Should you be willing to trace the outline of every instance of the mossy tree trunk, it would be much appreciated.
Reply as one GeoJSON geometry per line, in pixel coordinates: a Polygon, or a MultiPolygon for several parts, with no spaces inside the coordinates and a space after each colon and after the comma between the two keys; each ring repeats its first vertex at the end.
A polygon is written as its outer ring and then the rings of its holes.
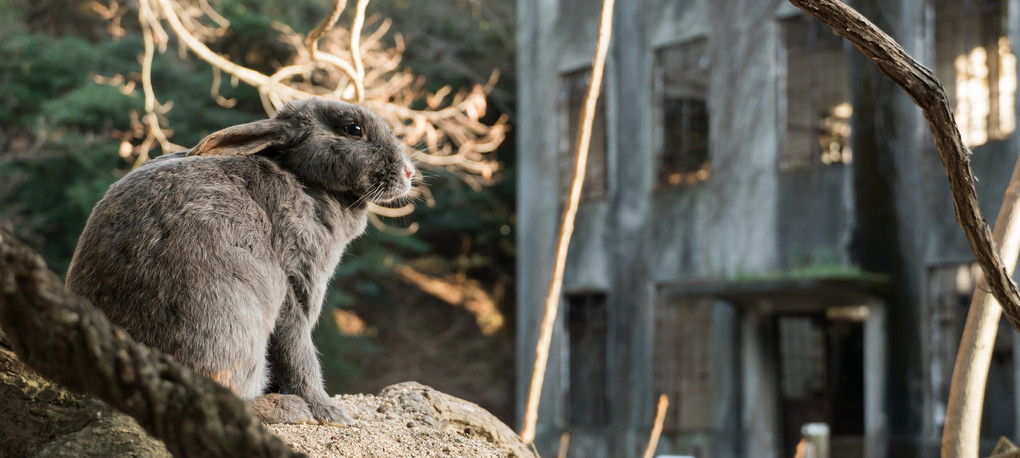
{"type": "Polygon", "coordinates": [[[170,456],[163,444],[146,433],[134,419],[91,397],[74,394],[62,387],[41,377],[22,363],[8,346],[0,341],[0,413],[0,456],[136,456],[157,457],[170,456]]]}

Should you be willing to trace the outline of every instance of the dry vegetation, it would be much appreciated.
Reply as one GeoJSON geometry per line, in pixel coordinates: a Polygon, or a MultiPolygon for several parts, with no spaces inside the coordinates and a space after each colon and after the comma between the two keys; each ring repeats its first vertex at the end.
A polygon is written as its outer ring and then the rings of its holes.
{"type": "MultiPolygon", "coordinates": [[[[286,102],[313,97],[320,97],[362,104],[372,109],[389,122],[411,156],[422,165],[450,170],[476,189],[490,183],[500,166],[492,154],[505,138],[508,118],[504,115],[492,124],[481,122],[487,108],[486,96],[494,86],[498,73],[493,72],[488,83],[465,90],[445,86],[434,92],[425,91],[425,80],[401,65],[404,48],[401,34],[394,34],[394,44],[390,45],[384,39],[390,31],[390,19],[366,18],[367,0],[358,0],[351,17],[350,30],[335,26],[347,8],[347,0],[336,0],[329,15],[306,36],[301,36],[285,23],[273,23],[280,40],[292,48],[291,62],[269,75],[233,62],[229,56],[214,51],[207,45],[226,33],[231,24],[205,0],[140,0],[136,13],[141,26],[145,48],[140,79],[135,81],[124,75],[96,76],[97,81],[119,86],[129,91],[140,84],[145,94],[145,112],[134,116],[132,127],[122,133],[121,154],[139,165],[149,158],[150,152],[158,145],[163,154],[186,149],[171,142],[172,130],[164,116],[173,106],[173,100],[160,102],[151,78],[152,63],[158,53],[165,53],[173,42],[181,52],[192,53],[213,68],[215,77],[210,94],[222,106],[229,108],[235,102],[219,95],[219,87],[223,80],[250,85],[258,90],[265,110],[271,116],[286,102]]],[[[131,9],[115,1],[106,6],[95,1],[91,6],[109,21],[111,34],[123,34],[120,24],[131,9]]],[[[371,222],[381,227],[379,216],[395,218],[410,214],[414,209],[412,203],[395,208],[371,204],[374,215],[371,222]]],[[[416,190],[428,203],[432,199],[426,187],[416,190]]],[[[417,227],[412,223],[406,230],[413,232],[417,227]]]]}

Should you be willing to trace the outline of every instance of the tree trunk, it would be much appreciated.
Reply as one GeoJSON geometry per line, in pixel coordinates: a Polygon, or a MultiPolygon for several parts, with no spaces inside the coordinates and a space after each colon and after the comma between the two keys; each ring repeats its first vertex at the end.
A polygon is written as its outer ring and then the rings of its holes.
{"type": "MultiPolygon", "coordinates": [[[[83,298],[66,290],[57,276],[46,268],[44,261],[5,230],[0,229],[0,325],[7,334],[9,345],[23,362],[44,376],[73,390],[92,394],[132,417],[149,433],[163,441],[174,456],[299,456],[262,427],[261,423],[252,417],[245,404],[228,389],[194,373],[168,356],[134,341],[122,330],[113,326],[100,311],[83,298]]],[[[15,403],[19,377],[10,376],[11,382],[4,384],[6,402],[15,403]]],[[[21,392],[31,392],[35,385],[27,382],[21,392]]],[[[67,428],[74,428],[69,419],[67,428]]]]}
{"type": "Polygon", "coordinates": [[[127,456],[170,457],[169,453],[163,444],[146,433],[134,419],[93,398],[72,394],[64,388],[41,377],[23,364],[8,347],[0,343],[0,412],[5,412],[0,417],[0,456],[127,456]]]}

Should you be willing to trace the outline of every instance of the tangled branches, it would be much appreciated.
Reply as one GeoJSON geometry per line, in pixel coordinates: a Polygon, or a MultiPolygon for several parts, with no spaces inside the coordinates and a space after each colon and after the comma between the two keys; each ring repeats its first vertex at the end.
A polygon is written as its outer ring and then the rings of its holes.
{"type": "MultiPolygon", "coordinates": [[[[315,96],[361,104],[373,110],[389,122],[411,156],[424,166],[449,170],[477,189],[490,182],[499,165],[492,154],[505,138],[507,118],[503,116],[490,125],[481,121],[487,106],[485,96],[492,88],[498,75],[494,72],[487,85],[456,91],[448,85],[432,93],[424,90],[424,79],[401,67],[404,45],[399,34],[395,35],[395,44],[390,45],[381,40],[389,32],[390,20],[369,20],[372,30],[365,31],[367,0],[357,0],[350,31],[334,27],[347,6],[347,0],[336,0],[329,15],[304,38],[285,23],[273,23],[281,41],[293,47],[293,54],[289,64],[266,74],[236,63],[206,45],[225,35],[231,24],[205,0],[139,0],[137,12],[145,46],[140,82],[145,96],[145,113],[134,117],[132,129],[122,134],[122,156],[137,158],[136,165],[148,159],[150,151],[158,144],[164,153],[185,149],[169,142],[171,134],[165,116],[173,102],[160,103],[152,86],[151,69],[156,51],[165,52],[171,37],[176,38],[182,49],[194,54],[212,67],[214,78],[211,96],[222,106],[229,108],[235,102],[219,95],[218,89],[223,76],[250,85],[258,90],[266,112],[271,115],[286,102],[315,96]]],[[[116,2],[104,6],[97,2],[92,7],[109,20],[113,34],[120,30],[121,18],[130,11],[116,2]]],[[[401,217],[413,211],[410,205],[398,208],[374,206],[373,213],[387,217],[401,217]]],[[[422,189],[421,193],[428,199],[428,190],[422,189]]]]}

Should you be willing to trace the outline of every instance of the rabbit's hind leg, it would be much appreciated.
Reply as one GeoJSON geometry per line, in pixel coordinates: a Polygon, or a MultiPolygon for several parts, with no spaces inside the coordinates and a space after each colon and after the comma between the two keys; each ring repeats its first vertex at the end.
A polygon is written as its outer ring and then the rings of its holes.
{"type": "Polygon", "coordinates": [[[280,423],[301,424],[312,424],[317,423],[311,412],[307,403],[301,398],[295,395],[272,393],[261,395],[266,377],[265,361],[246,371],[239,371],[237,366],[204,374],[219,384],[231,390],[239,397],[248,401],[249,406],[256,417],[266,424],[280,423]]]}

